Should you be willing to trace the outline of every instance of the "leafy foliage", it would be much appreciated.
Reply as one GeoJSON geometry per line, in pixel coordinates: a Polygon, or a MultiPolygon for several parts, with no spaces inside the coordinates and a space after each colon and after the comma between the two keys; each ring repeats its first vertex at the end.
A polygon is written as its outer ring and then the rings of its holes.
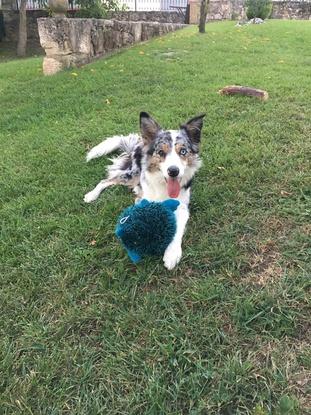
{"type": "Polygon", "coordinates": [[[94,18],[102,18],[106,17],[107,13],[110,11],[115,11],[120,9],[118,1],[114,0],[77,0],[76,2],[80,7],[79,11],[76,13],[75,17],[94,18]]]}
{"type": "Polygon", "coordinates": [[[251,19],[256,17],[258,18],[265,19],[269,17],[271,13],[272,8],[272,4],[271,0],[246,0],[246,5],[247,9],[246,12],[248,19],[251,19]]]}

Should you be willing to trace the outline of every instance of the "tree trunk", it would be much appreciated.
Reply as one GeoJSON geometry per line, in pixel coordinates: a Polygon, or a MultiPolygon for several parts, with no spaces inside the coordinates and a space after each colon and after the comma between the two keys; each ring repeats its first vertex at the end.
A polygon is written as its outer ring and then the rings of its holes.
{"type": "Polygon", "coordinates": [[[21,0],[20,2],[19,17],[19,31],[18,36],[17,55],[23,58],[26,54],[27,37],[26,10],[26,1],[28,0],[21,0]]]}
{"type": "Polygon", "coordinates": [[[209,0],[201,0],[200,11],[199,30],[200,33],[205,33],[205,28],[206,20],[208,9],[209,0]]]}

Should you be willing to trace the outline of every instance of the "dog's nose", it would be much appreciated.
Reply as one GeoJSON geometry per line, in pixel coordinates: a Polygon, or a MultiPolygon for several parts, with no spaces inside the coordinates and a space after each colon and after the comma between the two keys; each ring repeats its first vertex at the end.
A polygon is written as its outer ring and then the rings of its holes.
{"type": "Polygon", "coordinates": [[[176,166],[170,166],[167,171],[168,171],[168,175],[171,177],[177,177],[179,174],[179,168],[176,166]]]}

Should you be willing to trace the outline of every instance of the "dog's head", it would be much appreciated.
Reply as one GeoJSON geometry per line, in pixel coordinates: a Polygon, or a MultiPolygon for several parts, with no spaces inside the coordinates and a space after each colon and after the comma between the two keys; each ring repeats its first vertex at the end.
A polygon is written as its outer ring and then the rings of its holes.
{"type": "Polygon", "coordinates": [[[187,186],[196,171],[200,167],[199,150],[204,114],[193,118],[181,126],[179,130],[163,130],[157,122],[146,112],[140,113],[140,122],[141,132],[144,143],[144,149],[146,156],[146,170],[150,173],[154,173],[158,180],[165,180],[169,197],[173,198],[177,198],[180,192],[181,186],[187,186]]]}

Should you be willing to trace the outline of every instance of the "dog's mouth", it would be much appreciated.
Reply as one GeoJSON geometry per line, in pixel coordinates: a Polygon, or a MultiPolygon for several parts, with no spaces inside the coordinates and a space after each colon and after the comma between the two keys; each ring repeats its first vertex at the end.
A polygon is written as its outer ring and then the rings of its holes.
{"type": "Polygon", "coordinates": [[[168,177],[170,178],[166,178],[167,192],[170,198],[177,198],[179,195],[181,187],[180,186],[180,182],[178,178],[174,178],[168,177]]]}

